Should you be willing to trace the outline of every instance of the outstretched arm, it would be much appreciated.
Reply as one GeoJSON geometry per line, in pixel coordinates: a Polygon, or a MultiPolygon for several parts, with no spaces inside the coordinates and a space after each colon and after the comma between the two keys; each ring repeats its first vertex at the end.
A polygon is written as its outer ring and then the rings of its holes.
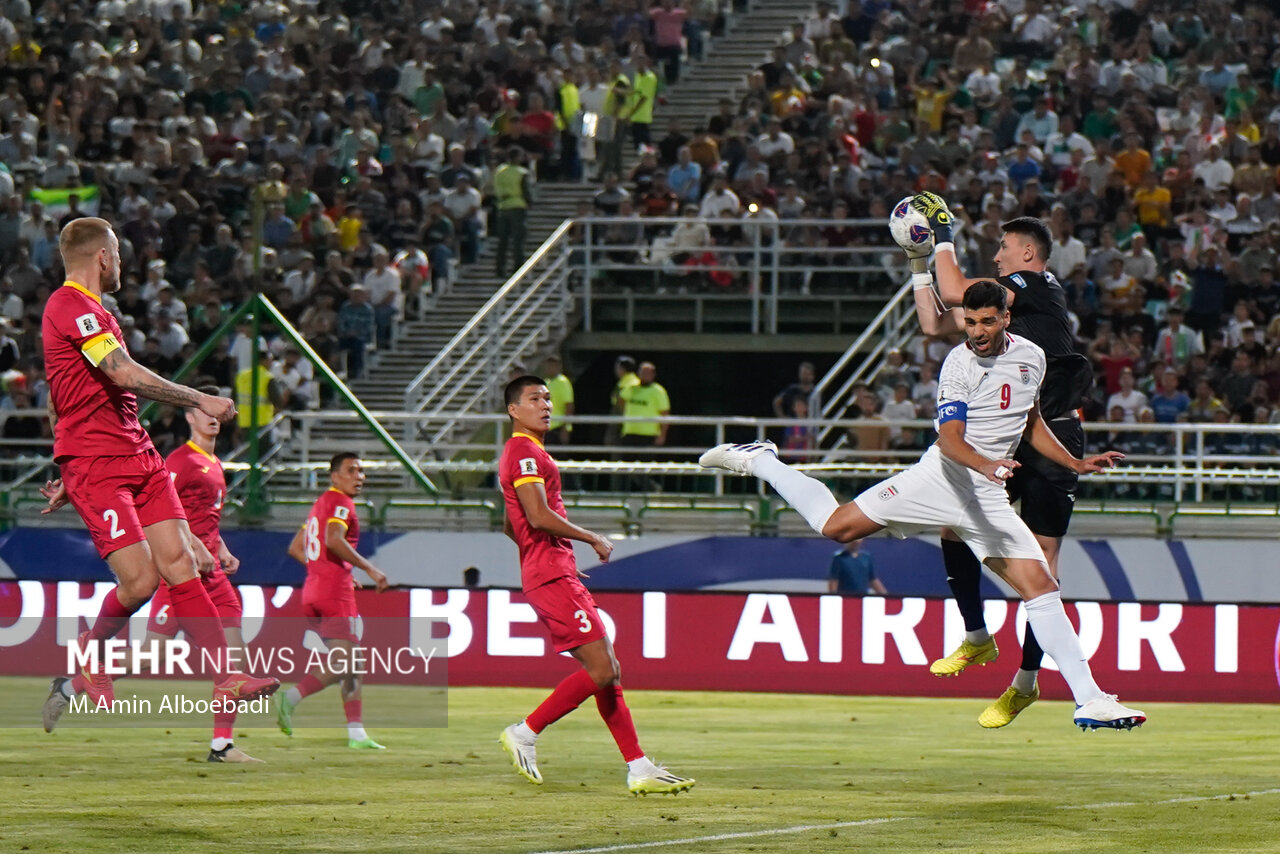
{"type": "Polygon", "coordinates": [[[222,421],[229,421],[236,413],[234,402],[229,398],[214,397],[165,379],[134,361],[122,347],[109,352],[98,365],[115,384],[131,392],[158,402],[184,407],[197,407],[203,412],[222,421]]]}
{"type": "Polygon", "coordinates": [[[1076,458],[1063,445],[1044,420],[1037,400],[1028,418],[1028,423],[1024,435],[1035,450],[1051,461],[1078,474],[1096,473],[1111,467],[1124,458],[1124,454],[1116,451],[1107,451],[1101,454],[1081,459],[1076,458]]]}

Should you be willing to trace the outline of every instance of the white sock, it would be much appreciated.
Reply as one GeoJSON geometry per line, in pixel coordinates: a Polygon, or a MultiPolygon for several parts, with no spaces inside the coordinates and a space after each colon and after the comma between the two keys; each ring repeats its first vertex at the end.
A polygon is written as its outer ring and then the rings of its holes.
{"type": "Polygon", "coordinates": [[[61,684],[59,689],[62,694],[67,700],[71,700],[75,698],[76,692],[72,685],[72,679],[67,679],[61,684]]]}
{"type": "Polygon", "coordinates": [[[821,535],[825,524],[839,507],[839,503],[829,489],[819,481],[791,468],[771,453],[764,453],[754,459],[753,474],[769,483],[806,521],[814,531],[821,535]]]}
{"type": "Polygon", "coordinates": [[[520,740],[531,743],[537,740],[538,734],[533,732],[524,719],[513,727],[513,734],[520,740]]]}
{"type": "Polygon", "coordinates": [[[1084,655],[1077,636],[1065,613],[1059,592],[1055,591],[1024,602],[1027,617],[1042,648],[1053,658],[1070,689],[1077,705],[1082,705],[1102,695],[1102,691],[1093,679],[1090,667],[1084,655]]]}
{"type": "Polygon", "coordinates": [[[356,740],[363,740],[369,737],[361,722],[349,722],[347,727],[349,739],[356,740]]]}
{"type": "Polygon", "coordinates": [[[640,775],[650,773],[656,767],[652,761],[645,755],[637,759],[628,761],[628,773],[634,775],[640,775]]]}
{"type": "Polygon", "coordinates": [[[976,631],[965,631],[965,639],[970,643],[976,645],[982,645],[988,643],[991,639],[989,632],[985,627],[976,631]]]}
{"type": "Polygon", "coordinates": [[[290,705],[296,705],[301,701],[302,696],[296,686],[289,689],[286,693],[286,698],[290,705]]]}
{"type": "Polygon", "coordinates": [[[1035,690],[1039,670],[1028,670],[1019,668],[1011,684],[1012,687],[1019,693],[1025,695],[1030,695],[1035,690]]]}
{"type": "Polygon", "coordinates": [[[211,741],[211,749],[214,751],[221,751],[232,745],[232,740],[227,738],[213,738],[211,741]]]}

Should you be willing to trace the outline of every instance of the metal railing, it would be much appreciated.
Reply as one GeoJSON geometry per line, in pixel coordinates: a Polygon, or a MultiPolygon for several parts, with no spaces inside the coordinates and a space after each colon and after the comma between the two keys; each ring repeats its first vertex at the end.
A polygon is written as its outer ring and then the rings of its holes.
{"type": "Polygon", "coordinates": [[[480,398],[459,400],[469,383],[476,380],[491,385],[507,375],[505,369],[513,357],[557,323],[565,324],[573,302],[568,287],[570,244],[563,239],[573,223],[566,219],[427,364],[406,387],[404,397],[406,410],[434,417],[450,409],[465,411],[480,398]]]}
{"type": "Polygon", "coordinates": [[[751,333],[778,334],[784,319],[784,303],[821,302],[825,285],[827,301],[863,297],[871,302],[886,282],[898,281],[905,272],[905,260],[897,248],[877,242],[887,232],[881,219],[765,219],[751,213],[738,217],[588,217],[577,220],[572,237],[578,250],[574,264],[582,269],[583,329],[594,332],[602,306],[623,301],[628,309],[628,332],[636,296],[649,292],[662,295],[663,301],[684,300],[691,303],[695,330],[700,332],[707,305],[721,301],[746,315],[726,314],[734,324],[751,333]],[[691,224],[707,227],[709,240],[699,245],[674,244],[672,234],[691,224]],[[844,246],[824,245],[822,234],[829,229],[846,230],[868,240],[844,246]]]}
{"type": "MultiPolygon", "coordinates": [[[[685,481],[692,490],[717,496],[726,495],[726,483],[743,482],[734,476],[700,469],[695,460],[709,446],[728,441],[743,442],[775,437],[789,428],[802,427],[815,439],[824,426],[848,434],[854,430],[884,433],[899,428],[914,431],[921,441],[914,448],[859,448],[845,446],[833,452],[816,445],[781,450],[784,456],[806,470],[836,481],[874,481],[902,470],[917,461],[934,429],[931,420],[844,419],[834,422],[770,418],[672,416],[662,419],[678,443],[641,449],[583,443],[556,446],[552,449],[565,474],[658,475],[685,481]]],[[[1166,434],[1169,444],[1159,452],[1134,454],[1119,467],[1090,478],[1097,484],[1123,483],[1170,487],[1181,500],[1202,502],[1210,499],[1209,491],[1220,486],[1250,486],[1280,488],[1280,425],[1196,423],[1160,424],[1083,423],[1090,453],[1109,448],[1117,434],[1166,434]],[[1268,452],[1244,454],[1220,452],[1230,437],[1251,437],[1268,452]]],[[[407,450],[419,456],[424,472],[492,473],[508,432],[509,420],[505,414],[455,414],[458,423],[488,429],[484,438],[430,444],[409,442],[407,450]]],[[[318,470],[336,450],[378,451],[371,442],[366,449],[347,440],[327,441],[304,429],[298,459],[276,466],[269,476],[318,470]]],[[[566,423],[583,427],[625,426],[629,420],[616,415],[566,417],[566,423]]],[[[292,413],[294,420],[356,420],[354,413],[316,411],[292,413]]],[[[388,425],[413,424],[423,416],[410,412],[374,412],[374,416],[388,425]]],[[[749,490],[764,495],[764,484],[750,480],[749,490]]]]}

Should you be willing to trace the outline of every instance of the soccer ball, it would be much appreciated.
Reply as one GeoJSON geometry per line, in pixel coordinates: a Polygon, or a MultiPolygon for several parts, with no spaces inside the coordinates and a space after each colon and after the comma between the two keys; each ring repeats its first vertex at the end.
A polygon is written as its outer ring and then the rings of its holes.
{"type": "Polygon", "coordinates": [[[888,224],[891,235],[898,245],[909,252],[918,252],[932,249],[933,233],[927,218],[910,204],[913,197],[907,196],[895,205],[889,218],[888,224]]]}

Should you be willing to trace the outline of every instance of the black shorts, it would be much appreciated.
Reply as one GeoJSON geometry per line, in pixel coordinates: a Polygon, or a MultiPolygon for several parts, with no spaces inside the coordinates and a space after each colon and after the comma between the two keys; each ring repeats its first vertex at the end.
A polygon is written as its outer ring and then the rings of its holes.
{"type": "MultiPolygon", "coordinates": [[[[1011,502],[1021,500],[1020,516],[1034,534],[1050,537],[1063,537],[1067,532],[1078,487],[1079,477],[1075,472],[1051,462],[1032,447],[1028,441],[1022,441],[1013,459],[1022,464],[1006,483],[1011,502]]],[[[1084,435],[1081,423],[1076,417],[1065,417],[1048,422],[1050,428],[1068,451],[1078,458],[1084,454],[1084,435]]]]}

